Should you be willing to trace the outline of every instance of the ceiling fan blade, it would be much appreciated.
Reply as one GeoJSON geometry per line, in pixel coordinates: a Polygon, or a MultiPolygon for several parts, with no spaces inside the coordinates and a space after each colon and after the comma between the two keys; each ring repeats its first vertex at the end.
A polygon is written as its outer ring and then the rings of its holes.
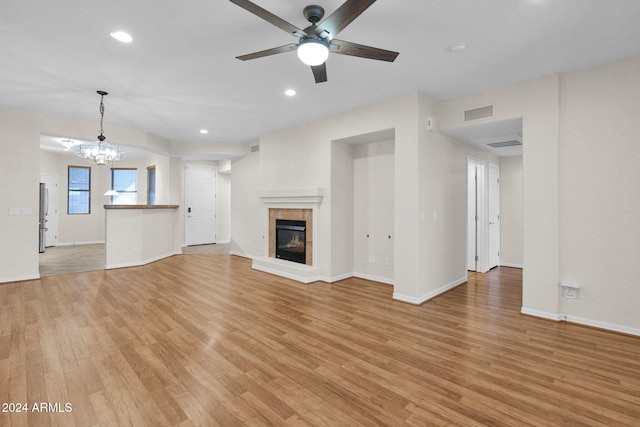
{"type": "Polygon", "coordinates": [[[330,49],[333,53],[359,57],[390,62],[393,62],[400,53],[396,52],[345,41],[341,40],[333,39],[330,45],[330,49]]]}
{"type": "Polygon", "coordinates": [[[285,31],[298,37],[303,37],[307,35],[303,30],[299,28],[268,11],[248,0],[229,0],[233,3],[239,6],[253,14],[278,27],[285,31]]]}
{"type": "Polygon", "coordinates": [[[317,34],[321,36],[324,31],[329,32],[328,36],[329,40],[333,39],[342,30],[377,0],[347,0],[318,26],[317,34]]]}
{"type": "Polygon", "coordinates": [[[313,66],[311,67],[315,80],[316,83],[320,83],[328,81],[327,80],[326,62],[322,64],[317,66],[313,66]]]}
{"type": "Polygon", "coordinates": [[[286,45],[261,51],[243,55],[235,57],[238,59],[243,61],[269,56],[294,50],[299,46],[294,43],[286,45]]]}

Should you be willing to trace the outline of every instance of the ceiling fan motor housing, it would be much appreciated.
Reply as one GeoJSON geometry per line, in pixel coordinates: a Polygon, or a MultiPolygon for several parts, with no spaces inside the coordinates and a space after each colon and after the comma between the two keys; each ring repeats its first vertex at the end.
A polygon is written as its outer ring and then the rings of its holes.
{"type": "Polygon", "coordinates": [[[324,10],[321,6],[315,5],[309,5],[304,8],[303,13],[304,17],[310,22],[314,25],[322,19],[324,15],[324,10]]]}

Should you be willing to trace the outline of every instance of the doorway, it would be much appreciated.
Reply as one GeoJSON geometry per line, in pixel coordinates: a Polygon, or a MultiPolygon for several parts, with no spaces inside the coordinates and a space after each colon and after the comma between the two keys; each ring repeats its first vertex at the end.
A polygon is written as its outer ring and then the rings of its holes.
{"type": "Polygon", "coordinates": [[[186,164],[185,215],[185,244],[188,246],[216,243],[216,177],[217,171],[215,167],[206,165],[186,164]]]}

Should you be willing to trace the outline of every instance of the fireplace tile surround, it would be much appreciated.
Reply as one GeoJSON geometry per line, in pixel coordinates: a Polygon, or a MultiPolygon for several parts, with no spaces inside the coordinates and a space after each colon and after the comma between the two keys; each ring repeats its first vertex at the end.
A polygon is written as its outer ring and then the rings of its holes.
{"type": "Polygon", "coordinates": [[[313,265],[313,209],[291,209],[269,208],[269,257],[276,258],[276,238],[275,236],[276,220],[280,220],[284,219],[289,220],[306,221],[306,235],[305,239],[306,243],[306,254],[305,265],[313,265]]]}
{"type": "Polygon", "coordinates": [[[321,279],[321,269],[314,257],[314,251],[317,252],[315,237],[317,237],[317,219],[318,209],[322,202],[324,195],[324,189],[317,187],[310,188],[276,189],[262,190],[258,192],[258,197],[265,207],[264,235],[268,237],[265,247],[265,256],[254,258],[252,264],[252,268],[298,281],[304,283],[309,283],[321,279]],[[307,244],[305,264],[275,258],[275,227],[276,219],[302,220],[306,222],[306,240],[307,244]]]}

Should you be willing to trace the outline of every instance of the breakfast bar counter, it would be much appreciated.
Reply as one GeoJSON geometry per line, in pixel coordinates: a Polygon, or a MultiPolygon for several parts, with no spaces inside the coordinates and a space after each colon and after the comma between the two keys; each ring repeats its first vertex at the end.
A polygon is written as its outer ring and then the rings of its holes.
{"type": "Polygon", "coordinates": [[[105,226],[106,256],[105,269],[109,269],[144,265],[182,252],[178,238],[178,205],[104,205],[105,213],[105,226]]]}

